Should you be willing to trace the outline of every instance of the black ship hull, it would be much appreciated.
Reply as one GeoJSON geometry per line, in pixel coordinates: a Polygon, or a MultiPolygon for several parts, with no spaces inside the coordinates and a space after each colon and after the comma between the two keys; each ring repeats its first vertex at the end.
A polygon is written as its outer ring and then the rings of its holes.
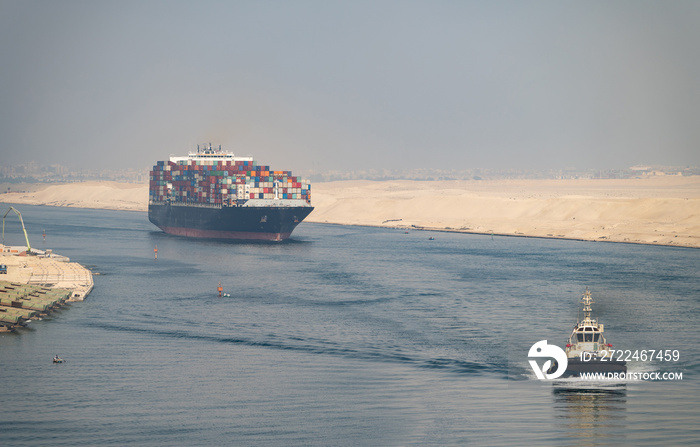
{"type": "MultiPolygon", "coordinates": [[[[627,369],[625,361],[611,360],[603,361],[597,358],[587,361],[583,361],[578,358],[568,358],[567,367],[561,378],[580,377],[582,374],[587,375],[596,373],[607,376],[611,376],[615,374],[626,373],[627,369]]],[[[557,369],[557,362],[554,360],[552,367],[546,372],[551,374],[553,372],[557,369]]]]}
{"type": "Polygon", "coordinates": [[[306,218],[314,208],[310,206],[287,207],[219,206],[172,204],[166,202],[149,204],[149,220],[156,226],[168,234],[191,237],[242,240],[254,240],[281,241],[289,238],[296,226],[306,218]]]}
{"type": "Polygon", "coordinates": [[[606,375],[615,374],[626,373],[627,369],[625,361],[610,360],[604,361],[599,359],[595,359],[588,361],[583,361],[577,358],[572,359],[568,359],[567,369],[562,377],[564,378],[571,377],[579,377],[583,374],[593,374],[597,373],[606,375]]]}

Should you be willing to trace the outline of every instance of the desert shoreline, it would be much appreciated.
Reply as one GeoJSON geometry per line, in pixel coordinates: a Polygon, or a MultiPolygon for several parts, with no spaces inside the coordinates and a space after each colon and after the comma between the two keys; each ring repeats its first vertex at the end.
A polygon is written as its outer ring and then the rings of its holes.
{"type": "MultiPolygon", "coordinates": [[[[379,228],[390,229],[407,232],[411,231],[430,232],[472,235],[498,237],[539,239],[558,240],[599,243],[621,244],[644,245],[651,245],[680,248],[685,249],[700,249],[700,243],[696,246],[667,243],[649,242],[639,242],[627,240],[623,241],[617,240],[608,240],[602,239],[600,240],[558,236],[541,236],[524,234],[520,233],[516,234],[508,234],[492,232],[485,232],[462,230],[439,228],[417,227],[406,228],[404,227],[363,224],[351,224],[323,222],[322,225],[332,225],[341,226],[379,228]]],[[[319,222],[309,222],[312,223],[321,223],[319,222]]]]}
{"type": "MultiPolygon", "coordinates": [[[[700,248],[700,176],[662,176],[638,179],[500,180],[429,181],[343,181],[312,184],[311,201],[315,209],[305,222],[401,229],[405,231],[432,231],[501,236],[644,244],[694,248],[700,248]]],[[[0,194],[0,202],[7,203],[146,212],[148,208],[148,185],[111,182],[84,182],[63,184],[47,184],[31,191],[0,194]]]]}

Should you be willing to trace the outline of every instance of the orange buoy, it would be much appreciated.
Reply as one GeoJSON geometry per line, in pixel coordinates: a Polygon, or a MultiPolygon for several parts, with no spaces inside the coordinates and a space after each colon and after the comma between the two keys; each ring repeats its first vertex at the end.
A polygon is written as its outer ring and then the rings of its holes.
{"type": "Polygon", "coordinates": [[[158,251],[157,246],[157,244],[154,249],[154,254],[156,261],[157,259],[158,251]]]}
{"type": "Polygon", "coordinates": [[[221,282],[220,281],[217,288],[218,294],[218,296],[221,297],[222,295],[223,288],[221,284],[221,282]]]}

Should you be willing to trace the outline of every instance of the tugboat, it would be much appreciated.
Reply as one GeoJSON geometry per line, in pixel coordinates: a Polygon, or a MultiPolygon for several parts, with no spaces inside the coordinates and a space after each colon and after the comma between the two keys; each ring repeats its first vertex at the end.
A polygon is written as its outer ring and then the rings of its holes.
{"type": "MultiPolygon", "coordinates": [[[[561,378],[580,377],[582,373],[601,373],[605,374],[614,373],[627,373],[626,361],[617,360],[613,358],[612,344],[607,342],[603,334],[604,330],[604,325],[591,318],[591,312],[592,296],[587,287],[582,298],[584,319],[576,323],[565,349],[568,363],[565,371],[561,378]]],[[[557,370],[557,365],[553,364],[549,371],[557,370]]]]}

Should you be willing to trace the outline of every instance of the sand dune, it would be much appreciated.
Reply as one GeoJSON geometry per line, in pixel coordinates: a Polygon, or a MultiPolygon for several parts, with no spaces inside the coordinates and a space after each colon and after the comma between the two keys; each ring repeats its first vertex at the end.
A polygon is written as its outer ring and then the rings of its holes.
{"type": "MultiPolygon", "coordinates": [[[[562,238],[700,247],[700,177],[656,177],[645,179],[606,180],[549,180],[439,181],[435,182],[403,181],[376,182],[358,181],[315,183],[312,187],[312,202],[316,208],[306,221],[312,222],[393,227],[409,229],[430,229],[493,234],[562,238]]],[[[0,195],[1,202],[143,211],[147,210],[148,186],[110,182],[86,182],[82,183],[53,185],[32,193],[10,193],[0,195]]]]}
{"type": "Polygon", "coordinates": [[[23,193],[12,192],[0,195],[0,202],[35,205],[62,206],[84,208],[121,210],[140,211],[148,211],[148,185],[111,182],[82,182],[78,183],[58,184],[48,185],[44,188],[36,191],[23,193]]]}
{"type": "Polygon", "coordinates": [[[467,232],[642,243],[700,247],[700,177],[669,177],[661,178],[618,180],[546,180],[433,182],[396,181],[392,182],[340,182],[313,184],[312,200],[316,208],[307,221],[346,224],[388,226],[403,228],[445,229],[467,232]]]}

